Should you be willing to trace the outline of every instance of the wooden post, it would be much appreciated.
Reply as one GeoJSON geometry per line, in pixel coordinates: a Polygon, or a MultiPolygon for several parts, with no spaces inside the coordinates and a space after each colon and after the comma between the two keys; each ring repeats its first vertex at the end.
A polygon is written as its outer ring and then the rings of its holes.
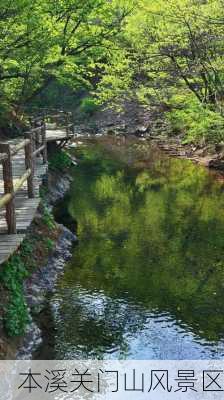
{"type": "Polygon", "coordinates": [[[38,149],[40,144],[39,135],[40,134],[39,130],[36,129],[40,126],[39,121],[39,120],[34,119],[33,125],[32,127],[30,133],[31,131],[33,138],[32,136],[32,141],[33,151],[37,150],[38,149]],[[32,131],[32,128],[34,128],[35,129],[33,133],[32,131]]]}
{"type": "MultiPolygon", "coordinates": [[[[8,154],[8,158],[2,162],[3,169],[4,191],[5,194],[14,194],[13,177],[12,165],[12,161],[10,149],[10,145],[8,144],[0,144],[0,152],[8,154]]],[[[6,219],[8,230],[8,234],[15,234],[17,233],[16,228],[16,219],[15,208],[14,197],[12,197],[12,198],[6,205],[6,219]]]]}
{"type": "Polygon", "coordinates": [[[34,184],[34,169],[33,150],[33,142],[32,133],[27,133],[26,137],[29,139],[29,143],[25,146],[25,163],[26,169],[30,169],[31,170],[31,174],[30,175],[27,179],[27,184],[28,196],[29,198],[33,198],[35,197],[34,184]]]}
{"type": "Polygon", "coordinates": [[[73,137],[75,134],[75,121],[74,114],[72,111],[70,115],[71,117],[71,121],[73,125],[72,128],[73,137]]]}
{"type": "Polygon", "coordinates": [[[66,112],[65,116],[66,120],[66,134],[68,138],[69,136],[69,122],[70,124],[69,118],[69,114],[66,112]]]}
{"type": "Polygon", "coordinates": [[[37,150],[40,146],[40,132],[41,129],[39,120],[38,122],[37,120],[36,125],[37,128],[40,127],[40,130],[39,129],[35,132],[35,140],[36,144],[35,147],[37,150]]]}
{"type": "Polygon", "coordinates": [[[46,164],[47,162],[47,148],[46,131],[46,124],[44,119],[43,118],[43,123],[41,132],[42,136],[42,145],[44,145],[43,156],[43,163],[46,164]]]}

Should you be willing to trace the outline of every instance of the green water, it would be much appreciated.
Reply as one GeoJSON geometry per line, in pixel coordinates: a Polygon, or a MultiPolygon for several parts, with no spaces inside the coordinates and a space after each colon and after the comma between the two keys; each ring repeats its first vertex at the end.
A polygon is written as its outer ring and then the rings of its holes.
{"type": "Polygon", "coordinates": [[[68,208],[69,214],[77,221],[79,242],[52,299],[56,329],[55,346],[56,358],[83,358],[184,359],[223,358],[224,352],[224,186],[202,167],[196,166],[189,161],[165,157],[156,148],[142,142],[128,141],[124,142],[113,139],[105,139],[79,146],[74,152],[80,161],[74,172],[74,180],[69,198],[63,206],[68,208]]]}

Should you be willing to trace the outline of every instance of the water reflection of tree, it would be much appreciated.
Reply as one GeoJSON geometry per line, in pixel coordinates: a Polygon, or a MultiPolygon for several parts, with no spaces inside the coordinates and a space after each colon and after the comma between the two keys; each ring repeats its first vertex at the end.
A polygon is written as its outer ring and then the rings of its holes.
{"type": "MultiPolygon", "coordinates": [[[[75,268],[70,268],[65,276],[65,282],[73,284],[74,279],[84,288],[90,290],[100,290],[113,298],[125,298],[141,304],[147,308],[156,307],[162,310],[168,310],[185,323],[189,324],[193,330],[208,339],[215,340],[223,336],[223,300],[224,268],[222,260],[224,252],[224,204],[221,187],[203,169],[176,159],[158,159],[153,152],[149,169],[142,170],[138,168],[131,170],[123,167],[123,164],[106,157],[102,160],[102,151],[84,149],[82,168],[77,170],[74,188],[74,195],[70,205],[70,213],[78,219],[79,225],[80,245],[74,256],[72,264],[75,268]]],[[[104,335],[110,342],[108,331],[112,327],[106,323],[106,313],[100,322],[93,320],[91,332],[95,330],[97,338],[102,333],[99,346],[104,335]]],[[[122,335],[128,322],[119,315],[122,322],[116,332],[112,330],[111,342],[122,342],[122,335]]],[[[88,330],[91,322],[88,318],[83,330],[88,330]]]]}
{"type": "Polygon", "coordinates": [[[66,289],[63,295],[63,304],[58,315],[57,326],[63,326],[63,329],[58,332],[59,338],[58,342],[59,344],[58,355],[63,354],[63,356],[69,358],[75,354],[77,358],[90,357],[102,359],[105,353],[119,355],[119,358],[126,358],[129,349],[126,340],[129,335],[133,335],[141,329],[146,321],[147,317],[141,307],[135,305],[131,305],[121,299],[115,302],[111,298],[98,293],[90,295],[88,292],[82,289],[75,291],[66,289]]]}

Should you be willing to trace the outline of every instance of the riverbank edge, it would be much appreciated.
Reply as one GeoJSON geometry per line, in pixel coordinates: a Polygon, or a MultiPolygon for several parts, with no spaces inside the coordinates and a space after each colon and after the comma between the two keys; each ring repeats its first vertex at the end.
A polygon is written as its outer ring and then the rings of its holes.
{"type": "Polygon", "coordinates": [[[205,145],[199,147],[193,144],[182,144],[180,137],[167,137],[148,137],[144,139],[156,144],[158,148],[170,156],[178,158],[187,159],[197,164],[220,173],[224,173],[224,148],[222,144],[218,145],[205,145]]]}
{"type": "MultiPolygon", "coordinates": [[[[2,264],[3,269],[6,264],[15,257],[23,262],[28,276],[24,279],[22,289],[29,320],[22,335],[9,335],[5,326],[4,316],[0,314],[0,359],[31,359],[34,353],[41,344],[43,340],[44,330],[42,331],[43,314],[46,304],[48,293],[53,293],[56,281],[63,272],[65,263],[71,258],[71,251],[73,246],[77,241],[77,236],[64,226],[55,220],[52,212],[53,208],[58,201],[62,200],[70,189],[72,178],[72,172],[73,166],[56,171],[49,169],[44,178],[40,189],[41,197],[41,202],[33,221],[27,233],[22,245],[18,251],[12,255],[7,263],[2,264]],[[25,255],[23,247],[24,243],[26,249],[32,242],[32,249],[25,255]],[[32,263],[29,262],[32,256],[32,263]]],[[[1,298],[5,298],[1,308],[6,311],[8,304],[10,295],[6,286],[3,290],[1,287],[1,298]]]]}

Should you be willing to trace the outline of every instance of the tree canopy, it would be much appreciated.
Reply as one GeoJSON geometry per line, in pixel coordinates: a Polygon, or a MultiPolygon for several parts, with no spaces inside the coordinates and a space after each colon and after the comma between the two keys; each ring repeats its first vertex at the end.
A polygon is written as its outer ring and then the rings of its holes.
{"type": "Polygon", "coordinates": [[[0,0],[0,61],[1,65],[0,72],[1,95],[5,102],[21,104],[28,102],[52,81],[56,79],[74,87],[88,84],[93,72],[102,61],[109,58],[112,46],[117,37],[122,31],[125,18],[131,11],[131,3],[126,1],[88,0],[83,1],[75,0],[59,0],[55,1],[37,0],[32,1],[26,0],[0,0]]]}
{"type": "Polygon", "coordinates": [[[120,103],[125,98],[137,98],[140,103],[155,106],[163,104],[168,112],[166,116],[170,123],[174,132],[180,130],[183,124],[188,134],[189,139],[204,136],[218,140],[223,137],[224,127],[223,119],[224,83],[224,13],[223,0],[119,0],[35,0],[31,2],[27,0],[0,0],[0,72],[1,104],[18,106],[28,104],[54,81],[73,89],[85,88],[96,95],[99,103],[108,104],[120,103]]]}

